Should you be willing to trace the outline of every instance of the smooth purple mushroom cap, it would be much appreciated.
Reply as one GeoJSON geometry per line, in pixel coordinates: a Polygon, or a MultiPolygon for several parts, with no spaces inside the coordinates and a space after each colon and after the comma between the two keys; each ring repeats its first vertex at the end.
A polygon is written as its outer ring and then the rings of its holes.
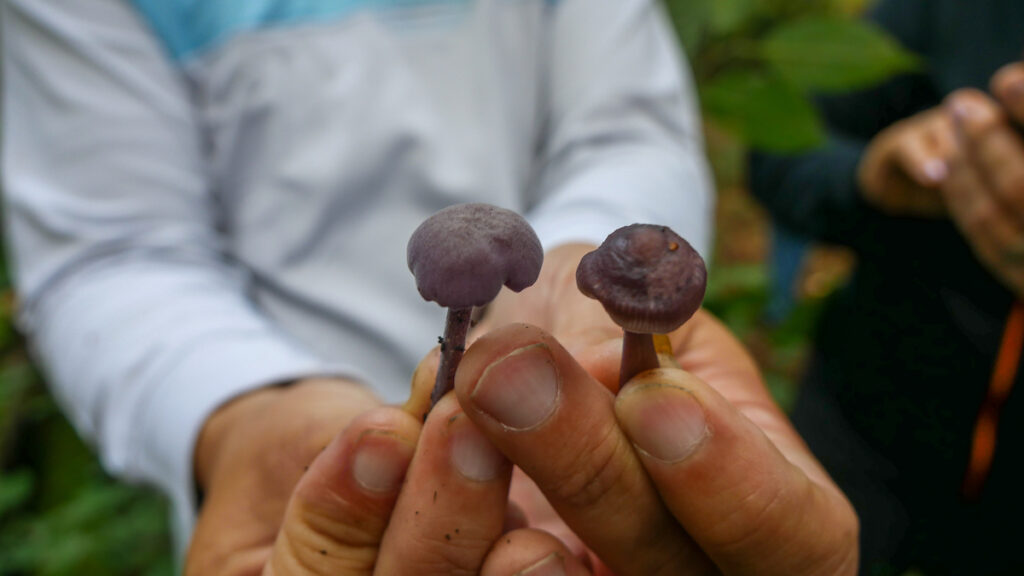
{"type": "Polygon", "coordinates": [[[443,307],[457,309],[483,306],[491,302],[505,285],[517,293],[536,282],[543,262],[543,250],[537,235],[523,217],[512,211],[485,204],[473,203],[452,206],[435,213],[414,232],[407,246],[407,264],[415,277],[418,290],[424,299],[436,302],[443,307]]]}
{"type": "Polygon", "coordinates": [[[667,227],[644,224],[634,224],[613,232],[598,249],[584,256],[577,269],[577,285],[583,294],[600,301],[612,319],[627,331],[638,333],[666,334],[675,330],[688,320],[700,307],[705,293],[707,272],[704,261],[687,241],[667,227]]]}

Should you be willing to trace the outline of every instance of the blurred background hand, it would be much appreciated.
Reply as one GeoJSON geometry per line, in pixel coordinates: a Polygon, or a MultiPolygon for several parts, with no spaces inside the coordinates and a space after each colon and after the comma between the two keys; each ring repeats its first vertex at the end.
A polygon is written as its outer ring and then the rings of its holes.
{"type": "Polygon", "coordinates": [[[993,79],[992,89],[995,99],[978,90],[962,90],[951,95],[947,101],[948,115],[955,126],[958,145],[950,162],[950,175],[941,190],[951,216],[979,259],[1006,286],[1019,297],[1024,297],[1024,144],[1019,127],[1024,120],[1024,64],[1013,64],[1001,70],[993,79]]]}

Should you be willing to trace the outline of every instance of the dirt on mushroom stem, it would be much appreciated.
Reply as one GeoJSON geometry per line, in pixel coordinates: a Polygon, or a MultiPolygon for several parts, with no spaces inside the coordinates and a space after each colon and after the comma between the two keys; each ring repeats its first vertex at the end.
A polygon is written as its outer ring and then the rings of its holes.
{"type": "Polygon", "coordinates": [[[454,388],[454,381],[456,369],[465,352],[466,340],[473,316],[473,308],[449,308],[447,318],[445,333],[441,341],[441,358],[434,389],[431,395],[431,408],[439,402],[442,397],[454,388]]]}

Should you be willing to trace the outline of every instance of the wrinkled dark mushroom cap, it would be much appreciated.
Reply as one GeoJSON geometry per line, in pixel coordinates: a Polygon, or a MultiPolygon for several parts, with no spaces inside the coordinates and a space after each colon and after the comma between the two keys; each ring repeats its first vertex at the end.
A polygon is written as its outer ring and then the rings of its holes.
{"type": "Polygon", "coordinates": [[[584,256],[577,270],[577,285],[584,294],[600,301],[613,320],[628,332],[667,334],[679,327],[699,309],[704,296],[706,285],[706,268],[703,260],[688,242],[666,227],[642,224],[635,224],[620,229],[611,234],[598,249],[584,256]]]}
{"type": "Polygon", "coordinates": [[[423,298],[447,308],[467,308],[486,305],[495,298],[503,285],[518,292],[537,281],[543,261],[543,251],[539,240],[530,225],[519,215],[514,212],[485,204],[462,204],[443,209],[426,220],[411,236],[407,249],[408,265],[416,279],[418,289],[423,298]]]}

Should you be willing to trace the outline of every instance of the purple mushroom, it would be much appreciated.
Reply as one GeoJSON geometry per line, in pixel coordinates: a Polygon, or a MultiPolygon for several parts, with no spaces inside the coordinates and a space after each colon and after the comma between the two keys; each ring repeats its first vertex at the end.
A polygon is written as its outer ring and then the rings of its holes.
{"type": "Polygon", "coordinates": [[[577,285],[584,294],[599,301],[613,320],[625,330],[620,377],[621,385],[641,372],[659,367],[652,334],[666,334],[680,327],[700,308],[706,289],[706,268],[703,260],[688,242],[667,227],[644,224],[634,224],[613,232],[598,249],[584,256],[577,270],[577,285]]]}
{"type": "Polygon", "coordinates": [[[416,279],[417,287],[424,299],[435,302],[448,309],[446,328],[441,342],[442,356],[434,390],[431,396],[431,407],[454,386],[454,374],[465,350],[465,343],[473,308],[488,305],[505,285],[517,293],[537,281],[543,261],[543,251],[539,240],[530,225],[515,212],[484,204],[473,203],[452,206],[436,213],[420,225],[410,239],[407,250],[408,265],[416,279]]]}

